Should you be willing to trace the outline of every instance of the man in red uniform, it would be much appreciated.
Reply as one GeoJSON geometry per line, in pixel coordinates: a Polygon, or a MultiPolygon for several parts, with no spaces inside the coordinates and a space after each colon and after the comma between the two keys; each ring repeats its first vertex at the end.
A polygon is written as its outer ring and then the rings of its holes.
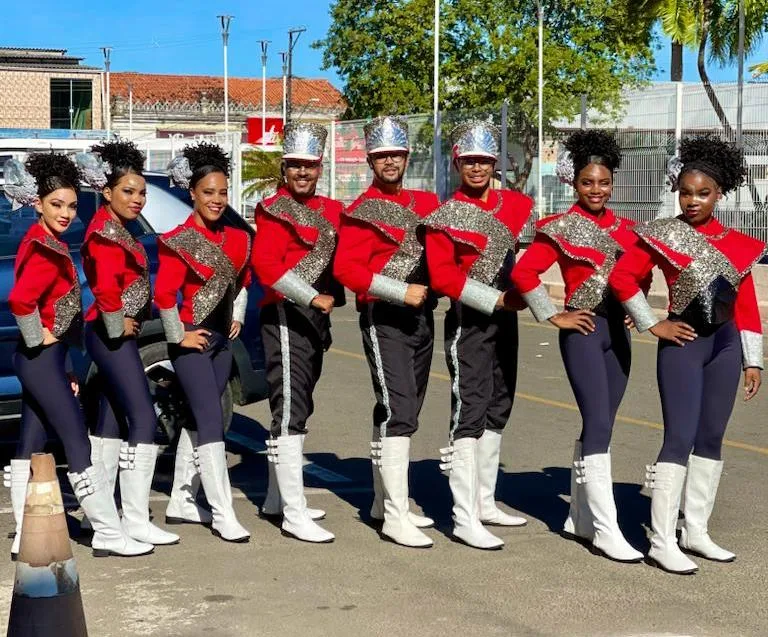
{"type": "Polygon", "coordinates": [[[454,537],[478,549],[499,549],[505,544],[482,525],[523,526],[525,519],[502,512],[494,502],[502,434],[512,409],[517,375],[518,330],[516,309],[524,307],[519,296],[512,288],[509,275],[514,263],[517,239],[529,218],[533,202],[529,197],[511,190],[493,190],[491,181],[499,149],[500,129],[486,122],[472,120],[458,125],[451,133],[454,163],[462,183],[456,193],[425,221],[427,259],[431,285],[436,293],[448,296],[451,300],[445,323],[445,353],[452,380],[452,409],[448,448],[441,450],[442,467],[448,472],[453,499],[454,537]]]}
{"type": "Polygon", "coordinates": [[[371,513],[372,518],[384,520],[382,534],[400,545],[425,548],[432,546],[432,540],[418,529],[433,525],[432,520],[409,512],[408,481],[410,438],[418,429],[418,416],[424,399],[433,351],[434,325],[433,321],[434,297],[428,294],[424,253],[415,229],[439,204],[433,193],[402,188],[409,155],[408,127],[404,119],[384,116],[370,122],[364,127],[368,163],[374,174],[373,183],[350,207],[342,219],[333,271],[336,278],[356,294],[364,348],[371,372],[375,396],[372,454],[375,497],[371,513]]]}
{"type": "Polygon", "coordinates": [[[284,182],[276,194],[261,203],[256,212],[257,233],[252,254],[252,265],[266,292],[261,311],[262,335],[265,350],[272,416],[271,435],[269,442],[270,479],[268,494],[261,512],[266,515],[283,513],[282,529],[285,533],[307,542],[332,542],[335,536],[313,521],[324,516],[324,512],[307,508],[303,487],[303,446],[307,431],[306,422],[313,412],[312,393],[322,371],[323,353],[331,345],[330,314],[333,308],[344,303],[343,288],[332,278],[331,265],[337,238],[336,232],[343,207],[340,202],[316,194],[316,186],[322,171],[322,159],[327,133],[324,127],[315,123],[290,122],[285,129],[282,170],[284,182]]]}

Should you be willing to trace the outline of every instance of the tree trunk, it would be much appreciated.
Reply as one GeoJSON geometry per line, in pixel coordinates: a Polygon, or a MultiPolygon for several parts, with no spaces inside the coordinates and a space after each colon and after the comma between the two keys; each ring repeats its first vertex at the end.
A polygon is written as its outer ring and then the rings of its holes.
{"type": "Polygon", "coordinates": [[[701,36],[699,45],[697,62],[699,75],[708,98],[724,130],[727,140],[734,140],[735,134],[719,101],[709,79],[706,68],[706,48],[708,41],[708,33],[710,25],[711,0],[703,2],[701,36]]]}

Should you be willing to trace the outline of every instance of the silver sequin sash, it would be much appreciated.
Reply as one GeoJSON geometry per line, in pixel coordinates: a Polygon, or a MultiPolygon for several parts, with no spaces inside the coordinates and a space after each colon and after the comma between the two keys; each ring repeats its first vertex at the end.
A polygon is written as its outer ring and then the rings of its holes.
{"type": "Polygon", "coordinates": [[[178,253],[204,283],[194,295],[192,301],[193,322],[200,325],[218,305],[228,292],[234,294],[237,280],[237,273],[231,261],[223,249],[223,242],[221,246],[210,241],[199,232],[190,228],[185,228],[176,234],[163,240],[168,247],[178,253]],[[198,263],[212,270],[213,274],[208,279],[199,268],[198,263]],[[185,254],[189,255],[191,259],[186,258],[185,254]]]}
{"type": "Polygon", "coordinates": [[[317,230],[317,239],[311,243],[302,238],[303,242],[307,243],[311,249],[293,268],[293,272],[310,285],[315,285],[326,270],[331,260],[336,247],[337,235],[335,228],[322,214],[322,209],[314,210],[302,204],[291,197],[282,196],[268,206],[263,206],[266,212],[276,218],[289,223],[294,226],[300,226],[313,228],[317,230]]]}
{"type": "Polygon", "coordinates": [[[124,289],[121,295],[121,299],[125,315],[131,318],[136,318],[143,314],[149,304],[151,292],[148,268],[148,258],[144,246],[132,236],[128,230],[121,224],[112,220],[107,220],[100,229],[94,231],[97,235],[122,247],[134,260],[141,270],[140,276],[124,289]],[[143,263],[136,255],[137,251],[143,259],[143,263]]]}
{"type": "Polygon", "coordinates": [[[697,231],[689,224],[677,218],[665,218],[639,224],[633,228],[646,244],[672,264],[680,273],[674,284],[670,288],[670,311],[677,314],[682,313],[694,299],[719,277],[724,277],[735,289],[764,253],[762,252],[741,271],[737,270],[731,261],[707,239],[706,235],[697,231]],[[657,246],[657,242],[691,259],[690,263],[682,268],[671,260],[665,252],[657,246]]]}
{"type": "Polygon", "coordinates": [[[402,281],[407,281],[416,270],[422,266],[423,248],[417,237],[416,230],[422,219],[413,211],[401,205],[384,199],[372,198],[365,200],[347,215],[351,218],[371,224],[393,242],[400,244],[398,248],[385,265],[380,274],[402,281]],[[398,228],[406,232],[402,243],[388,230],[387,226],[398,228]]]}
{"type": "Polygon", "coordinates": [[[603,229],[598,224],[579,213],[566,213],[556,220],[541,226],[538,231],[552,239],[567,256],[575,260],[585,262],[592,266],[595,270],[572,294],[568,301],[568,306],[578,309],[596,309],[609,295],[608,278],[622,250],[621,246],[610,234],[610,229],[603,229]],[[596,250],[605,257],[602,264],[586,255],[571,251],[570,246],[596,250]]]}
{"type": "Polygon", "coordinates": [[[54,322],[51,332],[57,338],[61,338],[71,330],[78,336],[83,323],[82,310],[81,289],[77,271],[69,253],[68,247],[47,234],[44,238],[35,238],[33,241],[67,259],[71,268],[73,282],[71,288],[54,302],[54,322]]]}
{"type": "MultiPolygon", "coordinates": [[[[510,251],[514,251],[516,238],[507,226],[494,215],[494,211],[486,211],[474,204],[453,199],[442,205],[424,220],[424,226],[445,231],[460,231],[471,232],[482,235],[486,238],[486,245],[468,272],[469,277],[483,284],[496,287],[500,282],[503,267],[510,251]]],[[[478,247],[472,242],[451,234],[454,240],[464,243],[476,249],[478,247]]]]}

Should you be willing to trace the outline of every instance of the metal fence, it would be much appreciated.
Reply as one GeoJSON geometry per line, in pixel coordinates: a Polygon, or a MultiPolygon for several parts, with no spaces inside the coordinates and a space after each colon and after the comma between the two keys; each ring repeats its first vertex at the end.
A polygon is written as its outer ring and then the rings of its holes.
{"type": "MultiPolygon", "coordinates": [[[[705,132],[715,132],[725,135],[724,128],[702,86],[662,83],[626,94],[624,108],[618,117],[608,118],[595,111],[584,112],[587,127],[606,128],[615,133],[623,152],[623,162],[616,174],[611,207],[619,213],[640,221],[676,214],[676,199],[666,184],[666,166],[682,136],[705,132]]],[[[742,114],[743,138],[748,174],[746,186],[721,201],[718,216],[726,224],[768,241],[768,104],[768,84],[747,84],[744,89],[742,114]]],[[[441,144],[436,181],[433,174],[432,119],[429,115],[408,116],[413,149],[405,179],[406,187],[433,190],[445,199],[457,185],[457,177],[451,166],[448,133],[455,122],[472,117],[491,119],[502,127],[507,119],[498,111],[441,113],[441,144]]],[[[366,162],[361,121],[334,122],[321,192],[350,203],[370,184],[371,174],[366,162]]],[[[547,137],[541,152],[536,151],[522,191],[536,199],[543,216],[567,210],[574,201],[572,188],[559,182],[554,173],[560,140],[571,131],[580,127],[582,119],[555,121],[555,133],[547,137]],[[541,170],[541,193],[536,191],[541,170]]],[[[520,131],[504,125],[503,132],[507,139],[507,153],[498,164],[498,176],[505,174],[510,182],[515,178],[510,159],[524,164],[523,141],[520,131]]],[[[736,84],[712,85],[733,132],[737,127],[738,96],[736,84]]],[[[531,226],[524,233],[523,240],[532,237],[531,226]]]]}

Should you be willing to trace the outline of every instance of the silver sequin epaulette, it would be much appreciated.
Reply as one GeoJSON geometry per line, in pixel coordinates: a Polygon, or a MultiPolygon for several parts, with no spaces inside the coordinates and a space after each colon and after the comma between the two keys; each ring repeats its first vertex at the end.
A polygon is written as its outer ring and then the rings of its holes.
{"type": "Polygon", "coordinates": [[[144,260],[143,266],[146,268],[148,261],[146,252],[144,246],[132,236],[128,230],[121,224],[113,220],[107,220],[100,229],[94,231],[94,233],[109,241],[114,242],[133,256],[135,261],[134,251],[140,253],[144,260]]]}
{"type": "Polygon", "coordinates": [[[317,238],[309,251],[293,268],[294,273],[307,283],[314,286],[325,271],[333,256],[337,241],[337,234],[335,228],[322,214],[322,209],[314,210],[302,204],[291,197],[282,196],[268,206],[264,206],[264,210],[271,215],[294,225],[315,228],[318,233],[317,238]]]}
{"type": "Polygon", "coordinates": [[[398,243],[397,238],[385,226],[397,227],[405,232],[404,238],[399,247],[382,269],[380,274],[402,281],[408,280],[411,276],[422,264],[423,248],[416,235],[416,229],[422,220],[416,213],[408,208],[387,200],[369,197],[348,214],[348,217],[369,223],[375,227],[392,241],[398,243]]]}
{"type": "MultiPolygon", "coordinates": [[[[500,274],[509,252],[515,250],[516,238],[505,224],[494,215],[494,211],[486,211],[471,203],[452,199],[442,205],[424,220],[424,226],[446,231],[454,230],[477,233],[486,237],[486,244],[479,257],[473,264],[468,273],[471,278],[483,284],[496,287],[499,283],[500,274]]],[[[462,241],[460,238],[452,235],[455,241],[462,241]]],[[[477,248],[474,244],[467,242],[471,246],[477,248]]]]}
{"type": "Polygon", "coordinates": [[[588,262],[596,271],[582,283],[572,294],[568,301],[569,307],[592,310],[601,304],[609,293],[608,278],[622,250],[621,246],[610,234],[610,229],[603,229],[598,224],[579,213],[566,213],[558,219],[540,227],[538,231],[552,239],[567,256],[577,261],[588,262]],[[573,246],[594,249],[606,257],[601,265],[585,255],[573,253],[569,248],[569,244],[573,246]]]}

